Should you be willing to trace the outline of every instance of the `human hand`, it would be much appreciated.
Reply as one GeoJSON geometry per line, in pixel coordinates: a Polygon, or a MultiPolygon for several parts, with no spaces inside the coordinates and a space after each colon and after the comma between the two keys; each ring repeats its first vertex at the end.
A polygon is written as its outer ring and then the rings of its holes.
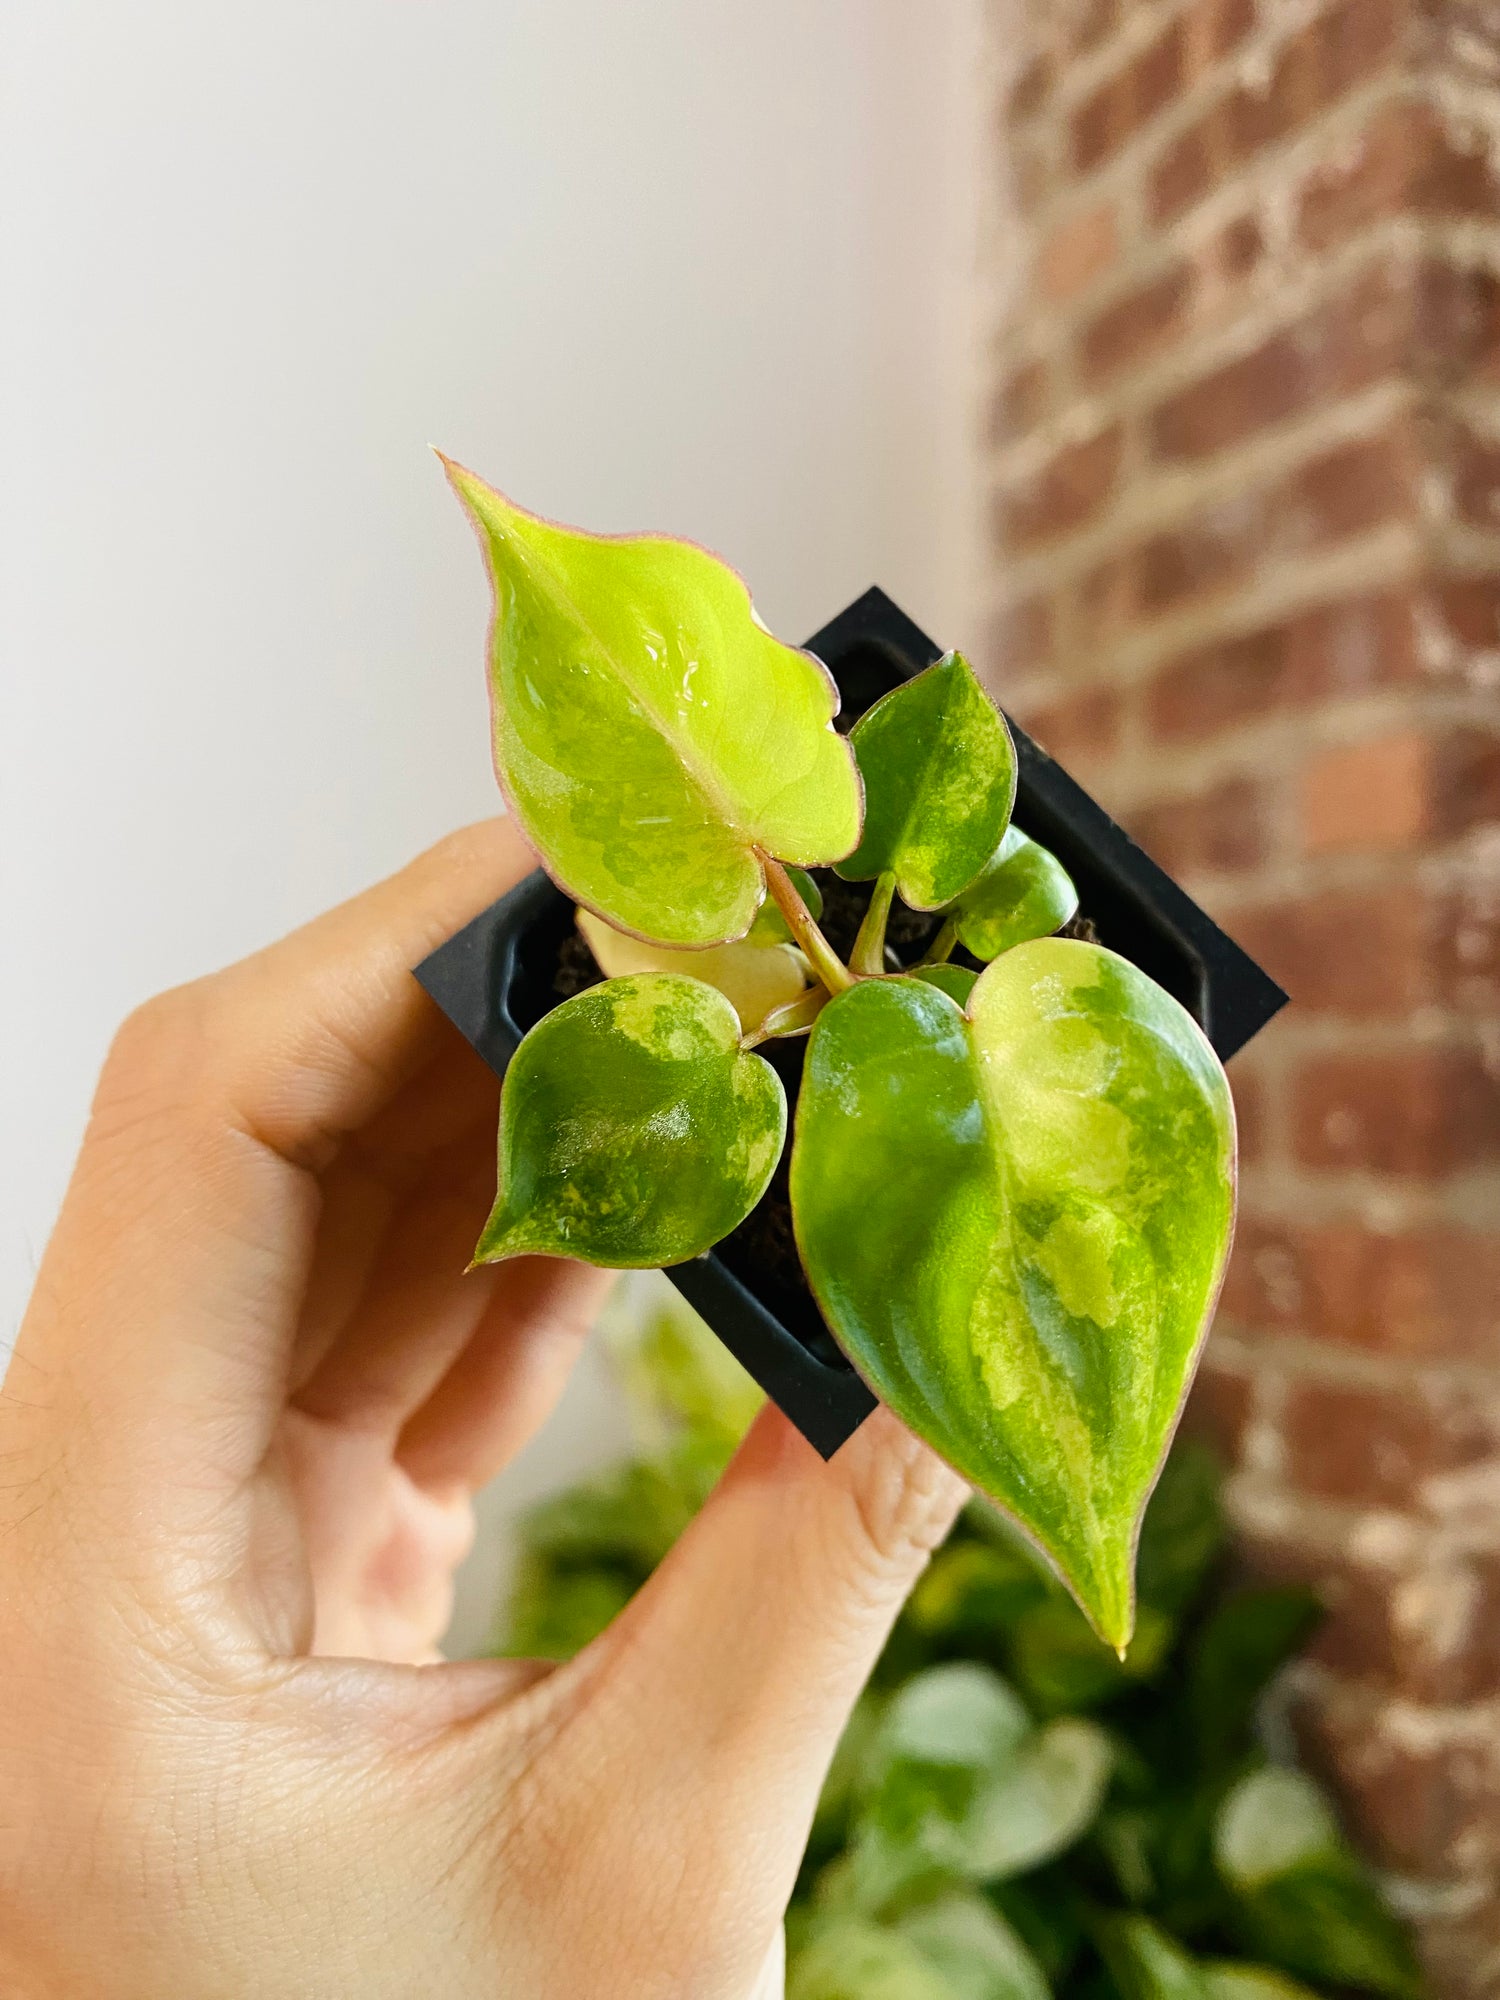
{"type": "Polygon", "coordinates": [[[408,968],[531,867],[515,831],[497,821],[450,838],[396,877],[241,965],[151,1001],[120,1031],[0,1401],[0,1993],[28,2000],[367,2000],[440,1994],[444,2000],[766,2000],[780,1992],[780,1925],[823,1774],[844,1719],[910,1586],[963,1499],[959,1481],[882,1410],[825,1466],[775,1409],[764,1411],[707,1507],[626,1612],[572,1663],[433,1663],[472,1526],[471,1498],[551,1409],[607,1279],[582,1267],[536,1258],[463,1274],[493,1189],[496,1085],[412,981],[408,968]]]}

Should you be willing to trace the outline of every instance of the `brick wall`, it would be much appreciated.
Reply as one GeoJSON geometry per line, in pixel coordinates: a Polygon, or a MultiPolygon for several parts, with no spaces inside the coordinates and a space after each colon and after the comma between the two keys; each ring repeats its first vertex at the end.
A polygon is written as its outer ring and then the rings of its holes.
{"type": "Polygon", "coordinates": [[[1241,1239],[1195,1407],[1236,1456],[1233,1504],[1252,1561],[1323,1584],[1333,1613],[1305,1682],[1309,1736],[1369,1846],[1403,1881],[1442,1993],[1500,1992],[1500,7],[1439,0],[1013,0],[993,22],[1012,80],[998,114],[999,170],[1012,186],[1024,272],[994,349],[990,473],[996,609],[990,659],[1002,698],[1284,982],[1296,1005],[1234,1065],[1244,1161],[1241,1239]]]}

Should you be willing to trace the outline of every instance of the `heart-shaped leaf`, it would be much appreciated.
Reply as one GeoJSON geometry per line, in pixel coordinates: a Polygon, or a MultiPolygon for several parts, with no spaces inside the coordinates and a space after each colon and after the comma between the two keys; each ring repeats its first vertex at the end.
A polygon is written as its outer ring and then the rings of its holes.
{"type": "Polygon", "coordinates": [[[1142,1513],[1178,1418],[1226,1259],[1234,1212],[1234,1118],[1226,1081],[1209,1045],[1181,1006],[1130,963],[1083,941],[1044,939],[1021,945],[996,960],[975,983],[967,1014],[934,986],[908,977],[862,981],[825,1007],[808,1046],[791,1167],[792,1208],[804,1263],[824,1313],[850,1360],[889,1406],[1013,1516],[1049,1558],[1104,1640],[1122,1649],[1134,1628],[1133,1556],[1142,1513]]]}
{"type": "Polygon", "coordinates": [[[959,940],[976,957],[986,962],[1022,942],[1052,935],[1076,913],[1079,899],[1071,878],[1052,853],[1011,824],[983,872],[960,897],[955,913],[959,940]]]}
{"type": "Polygon", "coordinates": [[[676,973],[649,973],[588,988],[546,1016],[524,1037],[505,1074],[500,1117],[500,1193],[474,1256],[478,1264],[536,1251],[611,1268],[650,1268],[678,1263],[700,1254],[738,1225],[763,1194],[782,1149],[787,1115],[782,1084],[767,1062],[740,1049],[740,1026],[731,1003],[713,987],[676,973]]]}
{"type": "Polygon", "coordinates": [[[980,1895],[952,1892],[907,1912],[895,1926],[949,1980],[955,2000],[1050,2000],[1050,1990],[1040,1966],[1015,1931],[980,1895]]]}
{"type": "Polygon", "coordinates": [[[756,850],[810,867],[848,855],[860,835],[860,787],[848,746],[830,727],[838,696],[830,676],[811,656],[781,644],[755,619],[745,584],[727,565],[695,545],[660,536],[596,537],[546,522],[517,508],[469,472],[449,464],[450,477],[477,528],[496,592],[490,651],[496,769],[503,789],[548,869],[571,895],[620,927],[665,943],[706,946],[744,936],[764,899],[764,874],[756,850]]]}
{"type": "Polygon", "coordinates": [[[901,899],[913,909],[936,909],[950,902],[973,881],[993,855],[1008,822],[1016,790],[1016,760],[1008,728],[962,654],[953,653],[881,699],[857,723],[851,735],[865,787],[865,823],[859,846],[838,869],[849,880],[865,880],[893,871],[901,899]]]}
{"type": "Polygon", "coordinates": [[[758,1028],[769,1014],[800,998],[809,986],[806,962],[795,948],[785,943],[757,943],[748,938],[726,945],[696,950],[650,943],[619,931],[589,910],[579,909],[575,921],[598,966],[608,978],[625,977],[651,971],[676,971],[715,987],[731,1001],[746,1034],[758,1028]]]}

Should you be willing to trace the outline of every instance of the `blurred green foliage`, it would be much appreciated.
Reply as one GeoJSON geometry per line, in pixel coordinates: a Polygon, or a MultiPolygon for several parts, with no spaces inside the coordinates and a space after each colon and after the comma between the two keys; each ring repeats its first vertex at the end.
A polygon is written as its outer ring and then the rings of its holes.
{"type": "MultiPolygon", "coordinates": [[[[1138,1633],[1123,1664],[1095,1638],[1078,1609],[995,1511],[976,1501],[931,1564],[893,1633],[829,1769],[788,1920],[788,2000],[1204,2000],[1308,2000],[1309,1991],[1414,2000],[1420,1988],[1408,1939],[1311,1778],[1267,1757],[1256,1726],[1268,1687],[1318,1623],[1318,1603],[1304,1590],[1236,1586],[1227,1567],[1217,1464],[1203,1447],[1182,1441],[1171,1454],[1141,1532],[1138,1633]]],[[[636,1458],[535,1508],[523,1521],[521,1562],[502,1628],[505,1653],[564,1658],[588,1643],[643,1582],[708,1494],[760,1399],[721,1345],[682,1308],[648,1310],[615,1346],[641,1446],[636,1458]]]]}

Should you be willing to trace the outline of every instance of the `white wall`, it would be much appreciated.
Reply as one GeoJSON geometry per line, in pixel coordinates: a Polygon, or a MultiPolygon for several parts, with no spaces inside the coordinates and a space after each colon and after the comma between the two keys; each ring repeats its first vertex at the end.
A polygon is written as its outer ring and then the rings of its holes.
{"type": "Polygon", "coordinates": [[[472,540],[424,446],[439,442],[531,506],[596,529],[660,527],[715,545],[748,575],[768,622],[797,639],[875,578],[946,638],[965,632],[971,568],[967,318],[977,106],[972,0],[274,0],[53,0],[6,9],[6,101],[0,114],[0,408],[3,412],[0,1005],[0,1345],[17,1322],[113,1023],[144,994],[238,955],[399,862],[442,830],[492,808],[480,653],[486,601],[472,540]]]}

